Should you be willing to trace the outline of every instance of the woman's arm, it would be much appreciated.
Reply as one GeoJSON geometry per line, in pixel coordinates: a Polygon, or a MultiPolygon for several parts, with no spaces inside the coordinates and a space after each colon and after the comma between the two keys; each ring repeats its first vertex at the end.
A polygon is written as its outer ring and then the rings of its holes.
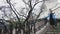
{"type": "Polygon", "coordinates": [[[44,18],[46,18],[50,17],[50,14],[48,14],[48,16],[44,18]]]}

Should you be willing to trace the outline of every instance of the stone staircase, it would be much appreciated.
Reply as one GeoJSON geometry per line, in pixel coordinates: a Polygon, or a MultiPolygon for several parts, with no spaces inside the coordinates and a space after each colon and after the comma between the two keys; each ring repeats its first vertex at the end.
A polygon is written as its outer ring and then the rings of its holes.
{"type": "Polygon", "coordinates": [[[58,23],[58,27],[57,25],[56,29],[52,30],[50,27],[50,30],[48,29],[45,34],[60,34],[60,23],[58,23]]]}
{"type": "Polygon", "coordinates": [[[60,30],[55,30],[53,31],[48,31],[44,34],[60,34],[60,30]]]}

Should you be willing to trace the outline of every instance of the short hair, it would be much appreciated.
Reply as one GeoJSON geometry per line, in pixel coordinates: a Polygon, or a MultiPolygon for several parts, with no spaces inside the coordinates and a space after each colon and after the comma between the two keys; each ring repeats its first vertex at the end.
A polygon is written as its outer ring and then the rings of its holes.
{"type": "Polygon", "coordinates": [[[53,12],[51,11],[53,10],[49,9],[50,12],[53,12]]]}

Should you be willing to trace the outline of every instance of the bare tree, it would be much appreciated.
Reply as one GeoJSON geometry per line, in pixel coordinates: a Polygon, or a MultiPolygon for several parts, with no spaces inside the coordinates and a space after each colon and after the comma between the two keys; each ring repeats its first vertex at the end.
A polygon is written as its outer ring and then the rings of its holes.
{"type": "MultiPolygon", "coordinates": [[[[26,28],[26,25],[27,24],[30,17],[34,8],[36,5],[39,4],[40,2],[42,2],[42,1],[36,0],[36,1],[35,0],[30,0],[27,2],[25,0],[22,1],[29,6],[30,9],[28,13],[27,18],[25,19],[24,24],[25,25],[25,29],[28,29],[26,28]],[[35,3],[34,4],[32,3],[32,1],[35,1],[35,3]],[[33,4],[33,5],[32,5],[33,4]]],[[[44,3],[46,2],[43,0],[43,5],[41,6],[41,10],[37,17],[35,18],[38,19],[38,17],[40,16],[41,13],[43,12],[43,8],[45,11],[46,7],[44,7],[44,3]]],[[[35,25],[34,25],[34,28],[35,28],[35,25]]],[[[36,21],[36,20],[35,20],[36,21]]],[[[27,34],[27,33],[26,33],[27,34]]]]}
{"type": "MultiPolygon", "coordinates": [[[[9,5],[12,11],[14,12],[15,15],[16,15],[16,17],[18,19],[18,23],[19,23],[19,32],[21,30],[22,26],[23,26],[23,31],[24,31],[24,34],[27,34],[28,32],[26,31],[26,27],[28,27],[30,25],[26,26],[26,24],[28,24],[28,21],[32,13],[32,12],[37,4],[39,4],[40,2],[43,2],[38,0],[28,0],[28,2],[26,2],[26,0],[22,0],[25,3],[25,5],[28,5],[29,8],[27,17],[23,15],[20,15],[14,6],[13,6],[13,4],[11,3],[11,0],[6,0],[9,5]],[[23,25],[20,23],[20,19],[19,16],[22,16],[26,18],[25,21],[23,22],[23,25]],[[32,1],[35,1],[33,5],[32,1]],[[19,15],[19,16],[18,15],[19,15]]],[[[42,9],[46,9],[44,7],[41,7],[41,10],[36,18],[37,19],[40,15],[43,12],[42,9]]],[[[23,8],[22,10],[24,10],[23,8]]],[[[28,30],[29,31],[30,29],[28,30]]],[[[17,25],[17,24],[16,24],[17,25]]],[[[17,33],[16,33],[17,34],[17,33]]]]}

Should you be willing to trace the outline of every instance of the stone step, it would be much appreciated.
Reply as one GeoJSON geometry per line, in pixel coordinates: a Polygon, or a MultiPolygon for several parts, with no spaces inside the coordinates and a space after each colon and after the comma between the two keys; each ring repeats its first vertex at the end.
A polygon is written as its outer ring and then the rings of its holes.
{"type": "Polygon", "coordinates": [[[60,30],[55,30],[53,31],[47,31],[46,34],[60,34],[60,30]]]}

